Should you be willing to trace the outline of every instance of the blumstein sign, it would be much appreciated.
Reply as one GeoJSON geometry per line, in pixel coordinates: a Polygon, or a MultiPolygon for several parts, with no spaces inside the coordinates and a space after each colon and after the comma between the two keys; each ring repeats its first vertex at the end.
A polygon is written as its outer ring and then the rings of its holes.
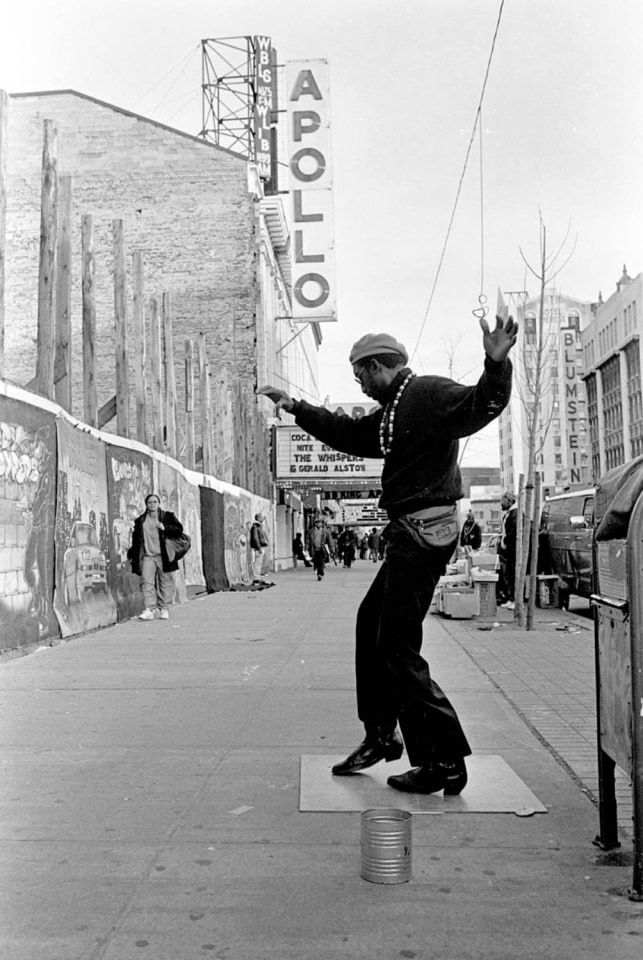
{"type": "Polygon", "coordinates": [[[316,439],[299,427],[289,425],[276,427],[276,479],[289,481],[306,480],[344,481],[349,480],[375,480],[379,482],[383,463],[382,459],[368,459],[341,453],[316,439]]]}
{"type": "Polygon", "coordinates": [[[323,60],[290,61],[286,66],[287,113],[289,170],[289,187],[291,198],[291,218],[293,245],[293,320],[307,322],[333,321],[337,320],[334,257],[334,233],[332,199],[332,175],[330,151],[329,108],[329,74],[327,61],[323,60]]]}

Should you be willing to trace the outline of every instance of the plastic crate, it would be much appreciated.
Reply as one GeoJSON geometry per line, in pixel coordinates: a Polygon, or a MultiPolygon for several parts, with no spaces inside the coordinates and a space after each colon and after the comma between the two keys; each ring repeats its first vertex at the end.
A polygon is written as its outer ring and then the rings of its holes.
{"type": "Polygon", "coordinates": [[[479,607],[479,615],[482,617],[495,617],[497,612],[496,586],[497,576],[493,580],[483,579],[475,580],[475,590],[478,597],[479,607]]]}
{"type": "Polygon", "coordinates": [[[560,608],[560,597],[559,580],[557,575],[537,575],[537,582],[536,605],[541,608],[560,608]]]}
{"type": "Polygon", "coordinates": [[[442,598],[441,612],[446,616],[456,619],[469,619],[479,614],[479,602],[478,597],[473,588],[462,588],[458,589],[446,589],[443,591],[442,598]]]}

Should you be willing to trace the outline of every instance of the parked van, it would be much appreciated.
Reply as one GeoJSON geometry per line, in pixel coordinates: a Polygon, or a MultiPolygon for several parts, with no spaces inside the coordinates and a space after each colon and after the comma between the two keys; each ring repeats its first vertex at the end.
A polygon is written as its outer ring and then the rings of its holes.
{"type": "Polygon", "coordinates": [[[594,520],[594,487],[546,498],[541,511],[539,543],[539,568],[545,573],[556,574],[565,585],[568,592],[589,598],[592,592],[592,547],[594,520]]]}

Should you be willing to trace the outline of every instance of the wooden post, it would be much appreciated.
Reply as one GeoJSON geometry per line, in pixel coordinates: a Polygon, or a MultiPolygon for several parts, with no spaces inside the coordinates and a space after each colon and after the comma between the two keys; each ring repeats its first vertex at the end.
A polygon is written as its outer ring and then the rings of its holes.
{"type": "Polygon", "coordinates": [[[532,518],[526,518],[531,539],[531,550],[529,576],[530,589],[526,614],[526,630],[533,629],[538,583],[537,577],[538,563],[538,547],[541,499],[541,476],[536,471],[534,497],[533,514],[532,518]]]}
{"type": "Polygon", "coordinates": [[[0,377],[3,377],[4,363],[5,316],[5,270],[6,248],[6,205],[7,191],[6,187],[7,179],[8,133],[8,117],[9,101],[5,90],[0,90],[0,377]]]}
{"type": "Polygon", "coordinates": [[[520,473],[519,478],[517,502],[515,563],[514,582],[514,621],[523,628],[525,624],[525,608],[524,603],[525,581],[525,572],[522,568],[522,562],[523,540],[526,532],[525,513],[525,475],[520,473]]]}
{"type": "Polygon", "coordinates": [[[72,178],[68,176],[61,176],[59,182],[57,257],[55,315],[55,335],[56,345],[54,367],[54,382],[56,402],[70,413],[72,408],[71,348],[71,292],[72,282],[71,227],[72,205],[72,178]]]}
{"type": "Polygon", "coordinates": [[[212,475],[213,471],[212,415],[209,365],[206,354],[205,343],[205,335],[200,332],[198,344],[201,406],[201,434],[203,454],[203,473],[212,475]]]}
{"type": "Polygon", "coordinates": [[[83,406],[85,423],[96,428],[98,424],[98,407],[95,374],[95,346],[96,324],[95,286],[94,281],[95,269],[93,243],[93,223],[91,215],[83,215],[81,222],[82,264],[82,333],[83,355],[83,406]]]}
{"type": "Polygon", "coordinates": [[[163,393],[162,384],[161,330],[160,312],[157,300],[153,298],[150,302],[150,358],[151,372],[150,376],[151,384],[153,431],[152,446],[159,451],[164,451],[164,414],[162,402],[163,393]]]}
{"type": "Polygon", "coordinates": [[[136,422],[136,439],[142,443],[147,443],[146,382],[145,306],[144,295],[144,267],[142,251],[135,251],[133,255],[133,320],[136,422]]]}
{"type": "Polygon", "coordinates": [[[177,458],[177,422],[176,399],[176,384],[174,364],[171,307],[171,298],[169,293],[164,292],[162,300],[164,356],[165,392],[165,402],[167,431],[166,442],[168,453],[173,457],[177,458]]]}
{"type": "Polygon", "coordinates": [[[121,437],[129,438],[129,382],[127,356],[127,319],[125,250],[123,224],[123,220],[113,220],[114,277],[114,299],[116,399],[117,409],[117,432],[121,437]]]}
{"type": "Polygon", "coordinates": [[[57,217],[57,130],[51,120],[45,120],[43,126],[43,141],[41,191],[41,220],[38,297],[38,320],[35,387],[37,392],[49,399],[53,399],[55,334],[53,309],[56,262],[57,217]]]}
{"type": "Polygon", "coordinates": [[[196,466],[195,451],[194,379],[194,341],[187,339],[185,343],[185,403],[186,425],[186,461],[188,468],[194,470],[196,466]]]}

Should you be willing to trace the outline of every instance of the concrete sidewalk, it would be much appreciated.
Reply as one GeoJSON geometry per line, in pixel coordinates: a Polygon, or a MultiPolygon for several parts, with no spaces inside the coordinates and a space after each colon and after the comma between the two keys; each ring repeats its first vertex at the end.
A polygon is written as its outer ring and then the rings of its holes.
{"type": "MultiPolygon", "coordinates": [[[[538,630],[522,635],[502,610],[492,630],[489,623],[427,617],[424,648],[435,675],[456,704],[477,756],[500,755],[548,811],[534,816],[454,812],[413,816],[413,877],[410,883],[382,886],[360,879],[360,812],[302,813],[299,808],[300,757],[347,753],[362,738],[354,707],[353,630],[355,611],[376,565],[360,561],[349,571],[332,566],[320,584],[307,568],[276,575],[271,590],[211,595],[173,609],[170,621],[129,622],[0,664],[2,752],[5,768],[0,841],[2,864],[1,956],[17,960],[184,960],[211,955],[226,960],[390,960],[397,958],[456,960],[640,958],[643,950],[643,907],[626,899],[632,871],[624,856],[607,856],[592,845],[599,819],[593,802],[593,659],[591,622],[561,611],[539,612],[538,630]]],[[[383,786],[381,806],[404,806],[404,796],[383,786]]]]}

